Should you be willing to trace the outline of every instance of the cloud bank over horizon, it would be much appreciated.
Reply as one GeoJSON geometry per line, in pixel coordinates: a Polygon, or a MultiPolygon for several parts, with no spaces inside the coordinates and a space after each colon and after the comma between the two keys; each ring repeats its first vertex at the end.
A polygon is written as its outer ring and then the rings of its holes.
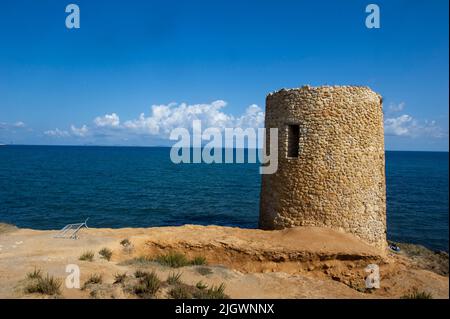
{"type": "Polygon", "coordinates": [[[119,115],[115,112],[98,116],[94,119],[90,125],[84,124],[79,127],[71,125],[69,129],[63,129],[57,128],[44,131],[44,135],[54,138],[73,138],[82,139],[113,138],[127,140],[135,136],[153,137],[159,140],[169,140],[170,133],[177,128],[185,128],[192,132],[192,123],[196,120],[200,120],[203,128],[218,128],[221,132],[226,128],[259,128],[264,126],[264,112],[258,105],[254,104],[249,105],[241,115],[235,116],[229,113],[225,112],[226,102],[222,100],[217,100],[210,103],[199,104],[175,103],[156,105],[151,106],[149,114],[142,113],[136,118],[122,121],[119,115]]]}
{"type": "MultiPolygon", "coordinates": [[[[109,113],[95,117],[90,124],[70,125],[66,130],[60,127],[43,131],[43,137],[52,140],[56,143],[61,142],[68,142],[74,144],[111,145],[133,144],[142,145],[170,145],[174,142],[169,140],[170,133],[177,128],[184,128],[192,132],[192,124],[194,120],[200,120],[203,130],[207,128],[218,128],[221,132],[226,128],[259,128],[264,127],[264,118],[265,114],[262,108],[255,104],[249,105],[242,114],[236,116],[226,111],[227,102],[223,100],[216,100],[209,103],[194,104],[182,103],[175,103],[152,105],[148,113],[143,112],[135,118],[122,120],[119,114],[115,112],[109,113]]],[[[419,138],[424,138],[432,140],[436,140],[448,138],[448,132],[440,126],[433,120],[420,120],[405,112],[406,106],[405,101],[396,104],[392,103],[384,108],[384,124],[386,140],[392,137],[413,140],[419,138]]],[[[0,130],[7,131],[27,129],[33,131],[24,122],[18,121],[13,123],[0,122],[0,130]]]]}
{"type": "Polygon", "coordinates": [[[433,120],[419,120],[408,114],[404,113],[400,114],[405,108],[406,104],[404,101],[400,103],[396,104],[391,103],[385,112],[384,126],[385,136],[395,136],[415,138],[417,137],[440,138],[444,138],[448,136],[448,133],[433,120]]]}

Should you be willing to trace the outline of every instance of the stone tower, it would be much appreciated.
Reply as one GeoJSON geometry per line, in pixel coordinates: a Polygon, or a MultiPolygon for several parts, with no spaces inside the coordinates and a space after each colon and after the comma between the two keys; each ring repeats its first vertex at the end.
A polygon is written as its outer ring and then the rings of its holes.
{"type": "Polygon", "coordinates": [[[279,229],[297,226],[317,226],[328,227],[351,233],[371,244],[380,247],[386,247],[386,210],[384,137],[382,103],[382,97],[367,87],[345,86],[331,86],[315,87],[305,86],[297,89],[283,89],[267,96],[266,105],[265,124],[266,128],[278,128],[278,171],[270,175],[262,175],[259,224],[261,229],[279,229]]]}

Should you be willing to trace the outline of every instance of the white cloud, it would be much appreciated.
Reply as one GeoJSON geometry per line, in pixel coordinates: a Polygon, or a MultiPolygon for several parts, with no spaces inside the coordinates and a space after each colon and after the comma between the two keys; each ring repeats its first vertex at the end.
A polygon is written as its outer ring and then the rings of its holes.
{"type": "Polygon", "coordinates": [[[404,108],[406,104],[405,102],[401,102],[397,104],[393,103],[391,103],[388,108],[388,111],[393,113],[402,111],[404,108]]]}
{"type": "Polygon", "coordinates": [[[251,104],[246,110],[244,114],[240,117],[236,119],[234,127],[238,127],[245,128],[251,127],[256,128],[265,126],[264,125],[265,114],[264,112],[258,105],[254,104],[251,104]]]}
{"type": "MultiPolygon", "coordinates": [[[[222,129],[227,128],[256,128],[264,126],[264,112],[262,108],[255,104],[248,106],[242,115],[235,116],[225,111],[227,104],[224,100],[217,100],[210,103],[199,104],[175,103],[156,105],[151,106],[149,114],[141,113],[139,117],[121,122],[118,114],[114,113],[96,117],[91,126],[83,125],[79,127],[72,125],[69,130],[62,130],[58,129],[46,131],[45,135],[56,137],[76,137],[80,138],[95,137],[108,137],[121,140],[140,135],[149,135],[159,139],[168,139],[171,131],[176,128],[185,128],[191,131],[193,120],[201,120],[202,130],[211,127],[222,129]]],[[[406,104],[402,102],[398,104],[390,104],[384,122],[385,134],[393,136],[442,138],[448,135],[435,121],[420,121],[407,114],[401,114],[406,104]]],[[[6,123],[0,123],[0,128],[4,127],[6,123]]],[[[17,122],[18,127],[22,126],[17,122]]]]}
{"type": "Polygon", "coordinates": [[[16,128],[24,128],[26,126],[24,122],[20,121],[17,122],[12,125],[16,128]]]}
{"type": "Polygon", "coordinates": [[[171,131],[176,128],[180,128],[192,129],[192,124],[194,120],[200,120],[203,128],[212,127],[222,129],[227,128],[240,127],[244,129],[250,127],[262,127],[264,122],[264,113],[260,107],[254,104],[249,106],[242,115],[236,117],[223,111],[227,104],[224,100],[217,100],[210,103],[201,104],[173,103],[157,105],[152,105],[149,114],[141,113],[138,118],[132,119],[121,123],[119,115],[115,113],[107,114],[95,118],[92,126],[83,125],[79,128],[72,125],[68,131],[58,129],[46,131],[45,134],[49,136],[62,137],[72,136],[77,137],[100,136],[112,136],[125,138],[130,135],[151,135],[163,139],[168,139],[171,131]]]}
{"type": "Polygon", "coordinates": [[[48,130],[43,133],[46,135],[52,137],[58,137],[56,138],[65,137],[74,137],[72,136],[79,137],[86,137],[89,131],[88,127],[85,125],[81,126],[83,127],[78,128],[71,124],[70,131],[64,130],[57,128],[53,130],[48,130]]]}
{"type": "Polygon", "coordinates": [[[94,121],[95,125],[98,127],[118,127],[120,124],[120,120],[119,116],[115,113],[111,113],[113,114],[107,114],[101,117],[100,116],[95,118],[94,121]]]}
{"type": "Polygon", "coordinates": [[[71,131],[72,135],[80,137],[84,137],[88,135],[89,130],[86,125],[84,125],[80,128],[78,128],[73,125],[71,125],[71,131]]]}
{"type": "Polygon", "coordinates": [[[419,121],[415,119],[411,116],[406,114],[404,114],[397,117],[385,119],[384,123],[385,133],[387,135],[401,136],[414,137],[425,137],[440,138],[445,137],[445,133],[443,129],[434,121],[419,121]]]}
{"type": "Polygon", "coordinates": [[[175,128],[181,127],[182,128],[191,129],[194,120],[200,120],[203,128],[212,127],[223,129],[227,127],[240,127],[244,128],[251,127],[258,127],[262,125],[264,120],[264,112],[256,105],[249,106],[243,115],[237,118],[230,114],[224,113],[223,108],[228,104],[222,100],[218,100],[208,104],[197,104],[189,105],[185,103],[178,104],[174,103],[163,105],[152,105],[151,112],[148,117],[142,112],[138,119],[126,121],[123,126],[127,130],[139,133],[144,133],[152,135],[158,135],[161,137],[168,137],[171,131],[175,128]]]}
{"type": "Polygon", "coordinates": [[[6,129],[4,130],[11,129],[19,129],[27,127],[25,123],[21,121],[16,121],[18,122],[12,123],[0,122],[0,129],[6,129]]]}
{"type": "Polygon", "coordinates": [[[385,119],[384,124],[385,134],[388,135],[392,135],[403,136],[407,135],[411,132],[410,131],[408,126],[411,125],[411,124],[413,120],[411,116],[405,114],[395,118],[389,118],[385,119]]]}
{"type": "Polygon", "coordinates": [[[53,137],[69,137],[70,135],[70,133],[69,132],[65,130],[61,130],[57,128],[53,130],[48,130],[44,132],[45,135],[53,137]]]}
{"type": "Polygon", "coordinates": [[[446,136],[445,131],[434,121],[430,121],[426,120],[422,121],[416,119],[412,116],[408,114],[397,114],[405,109],[406,104],[404,101],[397,104],[391,103],[387,110],[387,114],[384,123],[385,135],[411,137],[420,137],[441,138],[446,136]]]}

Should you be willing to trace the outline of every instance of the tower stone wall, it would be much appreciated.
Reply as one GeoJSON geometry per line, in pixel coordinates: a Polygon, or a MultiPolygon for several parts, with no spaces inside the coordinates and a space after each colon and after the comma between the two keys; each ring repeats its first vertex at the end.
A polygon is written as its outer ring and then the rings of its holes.
{"type": "Polygon", "coordinates": [[[351,233],[376,246],[382,247],[386,246],[386,213],[384,137],[382,103],[382,97],[367,87],[343,86],[333,86],[313,87],[306,86],[296,89],[285,89],[269,94],[266,99],[266,108],[265,123],[266,128],[278,128],[278,170],[275,174],[262,175],[262,182],[260,202],[260,229],[279,229],[297,226],[315,226],[328,227],[351,233]]]}

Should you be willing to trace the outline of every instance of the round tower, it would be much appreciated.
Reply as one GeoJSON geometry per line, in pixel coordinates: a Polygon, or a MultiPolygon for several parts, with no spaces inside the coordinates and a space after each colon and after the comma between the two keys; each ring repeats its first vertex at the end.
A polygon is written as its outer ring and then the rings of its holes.
{"type": "Polygon", "coordinates": [[[259,226],[263,229],[279,229],[298,226],[313,226],[328,227],[354,234],[372,245],[382,247],[386,246],[386,212],[384,134],[381,96],[367,87],[345,86],[333,86],[313,87],[306,86],[296,89],[285,89],[269,94],[266,99],[265,128],[278,128],[278,169],[276,173],[262,176],[259,226]]]}

